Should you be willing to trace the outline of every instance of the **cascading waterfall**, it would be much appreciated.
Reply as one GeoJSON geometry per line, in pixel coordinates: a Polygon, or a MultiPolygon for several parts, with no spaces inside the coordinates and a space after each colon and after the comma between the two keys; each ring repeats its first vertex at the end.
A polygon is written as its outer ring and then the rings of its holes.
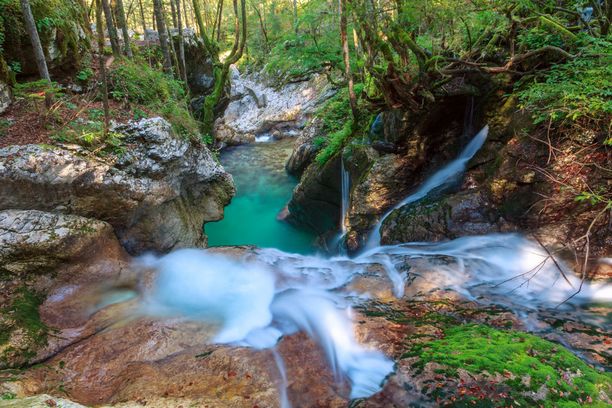
{"type": "Polygon", "coordinates": [[[382,216],[371,232],[365,247],[366,250],[373,249],[380,245],[381,236],[380,229],[386,218],[395,210],[408,204],[421,200],[434,190],[448,184],[456,183],[458,177],[462,175],[466,168],[467,164],[483,145],[488,135],[488,126],[486,126],[476,134],[456,159],[452,161],[429,177],[414,193],[410,195],[393,207],[382,216]]]}
{"type": "Polygon", "coordinates": [[[346,224],[346,218],[348,211],[350,196],[350,173],[346,170],[344,162],[344,158],[342,156],[341,161],[341,217],[340,221],[341,231],[341,236],[345,235],[347,231],[346,224]]]}
{"type": "MultiPolygon", "coordinates": [[[[457,158],[434,174],[417,190],[384,215],[373,232],[369,248],[354,258],[343,255],[328,258],[285,253],[277,249],[255,249],[241,259],[216,253],[212,250],[180,249],[159,258],[151,256],[141,259],[141,265],[155,269],[156,273],[153,286],[144,294],[142,311],[149,316],[178,316],[211,324],[217,328],[211,342],[271,350],[278,368],[280,405],[284,408],[291,406],[287,388],[288,380],[284,362],[276,347],[282,336],[301,331],[306,333],[320,346],[337,380],[350,382],[350,398],[368,397],[381,390],[385,379],[394,371],[394,363],[381,352],[364,347],[357,342],[352,326],[351,307],[370,298],[370,294],[350,290],[350,283],[359,277],[378,273],[390,283],[397,298],[404,297],[406,290],[419,291],[416,283],[419,279],[438,289],[451,289],[480,303],[502,305],[522,316],[560,306],[600,301],[612,302],[612,285],[580,282],[563,263],[539,245],[517,234],[495,234],[466,237],[439,243],[411,243],[389,246],[380,246],[379,228],[385,218],[395,209],[423,198],[433,190],[456,180],[485,141],[488,131],[486,126],[474,137],[457,158]]],[[[342,207],[342,234],[346,232],[344,222],[348,210],[350,179],[342,160],[341,167],[342,207]]]]}
{"type": "MultiPolygon", "coordinates": [[[[554,258],[540,246],[517,234],[493,234],[485,236],[465,237],[441,243],[416,243],[377,247],[354,258],[343,256],[328,258],[290,254],[274,249],[257,249],[250,259],[237,260],[205,250],[183,249],[146,262],[158,271],[153,291],[146,297],[146,313],[160,316],[177,315],[214,324],[219,328],[212,342],[226,343],[262,349],[273,349],[283,335],[304,331],[319,344],[337,378],[349,380],[351,387],[351,398],[367,397],[380,390],[385,379],[393,370],[393,362],[378,351],[367,349],[356,342],[350,317],[351,305],[370,296],[366,293],[347,292],[347,284],[360,275],[372,274],[371,265],[379,265],[393,285],[395,296],[403,296],[407,275],[400,266],[413,264],[413,278],[420,276],[439,289],[451,289],[482,303],[500,304],[520,313],[550,309],[557,306],[576,292],[581,283],[560,260],[554,258]],[[419,268],[415,260],[422,261],[419,268]]],[[[575,304],[596,301],[612,302],[612,284],[584,283],[580,293],[570,300],[575,304]]],[[[277,361],[283,386],[287,384],[283,361],[277,361]]],[[[285,390],[279,390],[284,407],[290,406],[285,390]]]]}

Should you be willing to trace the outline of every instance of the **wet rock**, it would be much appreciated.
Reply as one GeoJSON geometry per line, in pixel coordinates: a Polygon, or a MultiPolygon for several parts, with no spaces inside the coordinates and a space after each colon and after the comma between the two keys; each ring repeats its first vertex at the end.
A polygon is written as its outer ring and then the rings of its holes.
{"type": "Polygon", "coordinates": [[[2,407],[11,408],[51,408],[55,407],[68,408],[86,408],[82,405],[63,398],[53,397],[47,394],[43,394],[30,397],[14,399],[6,399],[1,402],[2,407]]]}
{"type": "Polygon", "coordinates": [[[234,192],[232,179],[215,160],[207,148],[173,136],[169,123],[159,118],[151,118],[119,127],[115,130],[124,133],[125,153],[110,161],[55,147],[36,145],[14,146],[0,149],[0,209],[37,209],[96,218],[110,223],[124,246],[133,254],[148,250],[164,251],[183,246],[204,246],[207,240],[202,231],[203,223],[220,219],[234,192]]]}
{"type": "Polygon", "coordinates": [[[256,141],[255,135],[248,133],[239,133],[234,131],[234,129],[224,124],[221,120],[217,120],[215,124],[215,129],[214,131],[216,142],[225,146],[235,146],[252,143],[256,141]]]}
{"type": "Polygon", "coordinates": [[[0,114],[7,110],[10,105],[12,102],[12,94],[11,89],[9,85],[0,80],[0,114]]]}
{"type": "MultiPolygon", "coordinates": [[[[58,327],[39,307],[46,302],[47,296],[56,296],[59,301],[67,291],[75,291],[84,284],[94,282],[98,283],[126,268],[127,258],[115,237],[112,227],[104,222],[73,215],[50,213],[34,210],[0,210],[0,312],[0,330],[5,336],[0,342],[0,368],[17,366],[38,361],[53,354],[68,341],[69,336],[59,337],[47,337],[50,331],[58,327]]],[[[77,316],[84,320],[83,311],[88,309],[87,303],[69,308],[58,307],[53,310],[67,322],[77,316]]]]}
{"type": "Polygon", "coordinates": [[[381,227],[381,242],[386,245],[407,242],[430,242],[472,235],[482,235],[493,232],[510,231],[512,227],[503,222],[497,212],[479,191],[464,191],[447,197],[438,199],[433,198],[404,206],[390,214],[381,227]]]}
{"type": "Polygon", "coordinates": [[[321,235],[337,229],[341,209],[340,164],[340,157],[336,156],[320,167],[318,163],[314,163],[306,169],[299,183],[294,190],[293,195],[288,205],[289,213],[287,220],[296,225],[308,228],[321,235]]]}

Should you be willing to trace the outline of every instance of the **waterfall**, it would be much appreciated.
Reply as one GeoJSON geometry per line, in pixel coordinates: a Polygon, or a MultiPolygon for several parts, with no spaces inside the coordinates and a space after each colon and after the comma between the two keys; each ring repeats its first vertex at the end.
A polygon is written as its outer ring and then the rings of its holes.
{"type": "Polygon", "coordinates": [[[346,224],[346,218],[350,201],[350,173],[346,170],[344,162],[344,158],[342,156],[341,161],[341,216],[340,220],[341,232],[341,236],[345,235],[347,231],[346,224]]]}
{"type": "Polygon", "coordinates": [[[483,145],[488,135],[489,126],[486,126],[476,134],[455,160],[452,161],[429,177],[416,191],[397,204],[384,214],[375,226],[369,237],[365,249],[371,249],[380,245],[380,229],[384,221],[393,211],[406,205],[420,200],[426,197],[432,191],[442,186],[456,182],[457,177],[463,174],[467,164],[483,145]]]}

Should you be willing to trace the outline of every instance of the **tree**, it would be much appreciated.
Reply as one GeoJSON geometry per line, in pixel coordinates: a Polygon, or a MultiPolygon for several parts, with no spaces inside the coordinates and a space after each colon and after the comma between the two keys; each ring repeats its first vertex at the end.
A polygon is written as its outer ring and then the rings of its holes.
{"type": "Polygon", "coordinates": [[[176,0],[177,21],[178,25],[179,43],[179,65],[181,77],[187,87],[187,77],[185,55],[184,42],[182,22],[181,11],[181,0],[176,0]]]}
{"type": "Polygon", "coordinates": [[[123,0],[116,0],[116,4],[119,23],[121,25],[123,36],[125,52],[128,58],[132,59],[133,55],[130,45],[128,29],[127,22],[125,16],[123,4],[123,0]]]}
{"type": "Polygon", "coordinates": [[[154,11],[160,43],[160,47],[162,51],[163,59],[163,65],[165,73],[172,74],[172,62],[170,54],[169,40],[165,22],[164,20],[164,16],[162,0],[153,0],[154,11]]]}
{"type": "Polygon", "coordinates": [[[102,4],[101,0],[96,0],[96,20],[98,52],[99,68],[99,73],[102,84],[102,91],[101,89],[104,113],[104,139],[108,135],[109,125],[109,115],[108,92],[105,60],[103,50],[105,41],[104,38],[104,34],[102,14],[102,4]]]}
{"type": "Polygon", "coordinates": [[[110,0],[101,0],[106,22],[106,25],[110,41],[113,54],[117,57],[121,55],[121,51],[120,48],[117,34],[113,19],[113,16],[109,1],[110,0]]]}
{"type": "Polygon", "coordinates": [[[32,13],[29,0],[21,0],[21,7],[26,26],[34,52],[34,54],[40,77],[50,82],[50,78],[45,57],[40,39],[32,13]]]}
{"type": "Polygon", "coordinates": [[[343,58],[345,67],[345,74],[348,84],[349,101],[354,121],[355,124],[358,117],[356,97],[354,89],[353,76],[351,70],[349,49],[347,37],[347,15],[346,6],[347,8],[346,0],[339,0],[340,29],[341,37],[341,42],[343,54],[343,58]]]}
{"type": "MultiPolygon", "coordinates": [[[[239,13],[237,0],[233,0],[235,31],[236,32],[233,47],[230,53],[223,63],[219,63],[218,55],[213,57],[216,62],[214,73],[214,84],[212,92],[205,97],[202,109],[202,131],[205,136],[212,135],[214,122],[214,112],[216,107],[221,99],[228,79],[230,66],[238,61],[241,57],[244,51],[246,41],[247,29],[246,0],[240,0],[240,18],[239,13]]],[[[196,13],[196,17],[201,21],[201,16],[196,13]]],[[[194,0],[194,8],[198,1],[194,0]]]]}

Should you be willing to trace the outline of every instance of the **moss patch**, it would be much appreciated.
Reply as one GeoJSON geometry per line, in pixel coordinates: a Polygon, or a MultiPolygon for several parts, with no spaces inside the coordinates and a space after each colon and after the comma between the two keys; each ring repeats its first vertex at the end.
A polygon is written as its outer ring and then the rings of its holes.
{"type": "Polygon", "coordinates": [[[41,320],[39,312],[39,307],[43,301],[43,297],[24,287],[19,289],[16,295],[10,304],[0,310],[3,318],[0,322],[0,331],[2,334],[0,337],[0,365],[7,366],[17,366],[27,364],[32,357],[36,354],[36,350],[40,347],[46,345],[47,341],[48,328],[41,320]],[[15,333],[19,333],[18,339],[13,338],[15,333]]]}
{"type": "Polygon", "coordinates": [[[495,329],[484,325],[468,324],[447,328],[444,332],[444,337],[435,341],[415,345],[409,354],[419,356],[418,366],[424,367],[428,363],[436,363],[448,368],[444,370],[447,375],[453,375],[458,368],[473,374],[487,373],[491,375],[500,374],[502,381],[510,390],[507,399],[512,405],[531,406],[535,404],[551,407],[608,406],[601,398],[601,391],[609,394],[612,390],[612,376],[608,373],[601,373],[589,366],[563,347],[527,333],[495,329]]]}

